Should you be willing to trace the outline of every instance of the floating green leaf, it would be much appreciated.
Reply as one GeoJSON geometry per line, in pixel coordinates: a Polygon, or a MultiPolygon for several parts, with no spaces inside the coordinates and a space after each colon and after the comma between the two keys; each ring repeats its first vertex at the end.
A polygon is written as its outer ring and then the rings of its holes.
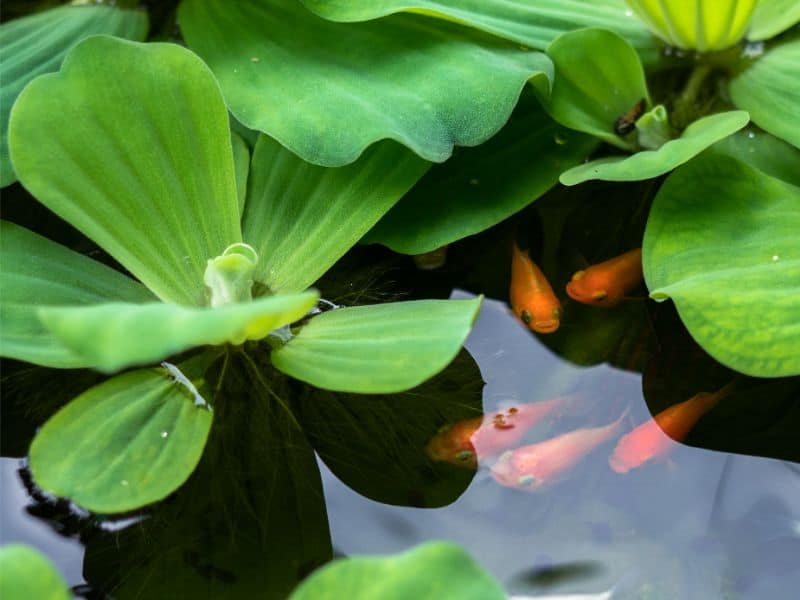
{"type": "Polygon", "coordinates": [[[249,192],[243,223],[244,238],[257,250],[260,260],[254,278],[265,283],[274,291],[291,292],[303,290],[313,283],[324,273],[372,227],[422,175],[431,165],[395,142],[385,141],[371,146],[355,163],[339,168],[320,167],[306,162],[267,136],[261,136],[256,145],[251,168],[249,192]]]}
{"type": "Polygon", "coordinates": [[[758,2],[752,15],[750,27],[747,38],[751,40],[763,40],[773,37],[796,24],[800,21],[800,4],[795,0],[763,0],[758,2]]]}
{"type": "Polygon", "coordinates": [[[213,75],[197,56],[177,45],[136,43],[98,35],[79,43],[66,57],[61,72],[42,76],[25,88],[12,111],[10,126],[11,155],[18,177],[37,199],[100,245],[164,301],[201,305],[206,299],[203,277],[207,259],[220,255],[229,244],[241,241],[233,161],[227,112],[213,75]]]}
{"type": "Polygon", "coordinates": [[[410,15],[395,15],[378,21],[356,24],[336,24],[321,19],[293,0],[244,0],[234,3],[221,0],[186,0],[180,5],[179,20],[186,42],[206,60],[216,74],[232,113],[243,125],[267,133],[307,161],[324,166],[340,166],[354,161],[370,144],[385,138],[395,139],[429,161],[445,161],[455,145],[478,145],[496,133],[508,118],[524,85],[530,78],[546,95],[552,66],[545,56],[477,31],[446,22],[410,15]]]}
{"type": "Polygon", "coordinates": [[[727,137],[714,145],[715,152],[725,153],[762,171],[768,175],[781,179],[796,186],[800,187],[800,150],[782,140],[762,131],[755,131],[751,127],[727,137]]]}
{"type": "Polygon", "coordinates": [[[47,307],[39,310],[40,318],[60,342],[95,368],[107,372],[112,372],[128,366],[154,362],[190,348],[205,345],[240,344],[247,340],[262,339],[272,331],[304,316],[317,303],[317,292],[309,291],[304,293],[268,296],[253,301],[210,308],[197,308],[161,303],[135,304],[112,303],[83,307],[47,307]]]}
{"type": "Polygon", "coordinates": [[[615,156],[595,160],[572,168],[562,174],[559,180],[565,185],[574,185],[589,180],[596,179],[614,181],[634,181],[653,178],[668,172],[689,160],[713,144],[744,127],[749,121],[748,113],[744,111],[730,111],[701,118],[688,126],[679,138],[668,141],[656,150],[645,150],[626,157],[615,156]]]}
{"type": "Polygon", "coordinates": [[[735,105],[750,112],[753,121],[768,132],[789,142],[796,147],[800,147],[800,85],[796,82],[800,81],[800,40],[795,40],[775,46],[754,61],[730,81],[729,86],[730,95],[735,105]]]}
{"type": "Polygon", "coordinates": [[[211,427],[212,414],[207,404],[211,399],[203,385],[203,369],[206,361],[203,357],[181,366],[182,372],[175,367],[132,371],[118,376],[90,389],[68,404],[47,421],[34,440],[30,452],[30,466],[37,484],[45,490],[61,497],[68,498],[85,508],[100,513],[124,512],[162,499],[183,484],[198,463],[211,427]]]}
{"type": "Polygon", "coordinates": [[[37,314],[38,307],[52,305],[88,305],[117,300],[132,303],[154,301],[154,297],[144,286],[114,270],[25,229],[6,221],[0,221],[0,254],[3,258],[0,273],[0,322],[0,352],[3,356],[47,366],[64,368],[89,366],[91,362],[66,348],[42,325],[37,314]]]}
{"type": "Polygon", "coordinates": [[[651,297],[657,300],[672,298],[685,324],[696,341],[717,360],[730,367],[750,375],[771,377],[800,374],[800,249],[797,233],[800,229],[800,188],[771,177],[728,156],[707,153],[682,167],[669,177],[660,190],[651,209],[643,245],[644,273],[651,297]]]}
{"type": "Polygon", "coordinates": [[[519,106],[503,130],[486,143],[474,148],[460,150],[455,156],[442,165],[434,166],[421,180],[364,238],[365,243],[382,243],[396,251],[411,254],[424,253],[491,227],[529,204],[558,182],[558,175],[566,168],[583,160],[598,142],[593,138],[563,128],[550,119],[535,100],[524,94],[519,106]]]}
{"type": "Polygon", "coordinates": [[[555,77],[550,97],[542,100],[553,118],[563,125],[595,136],[609,143],[624,149],[633,149],[633,143],[624,139],[614,130],[618,119],[640,107],[644,110],[650,102],[642,65],[634,49],[620,36],[610,31],[592,28],[562,34],[548,46],[547,51],[555,66],[555,77]]]}
{"type": "Polygon", "coordinates": [[[51,562],[40,552],[29,546],[21,544],[11,544],[0,547],[0,596],[5,600],[24,600],[28,599],[47,600],[69,600],[72,596],[64,580],[51,562]]]}
{"type": "Polygon", "coordinates": [[[291,596],[289,600],[333,600],[343,598],[358,598],[362,600],[404,600],[408,598],[419,600],[504,600],[506,596],[501,586],[478,566],[464,550],[454,544],[442,542],[429,542],[401,554],[385,557],[352,557],[338,560],[320,569],[303,582],[291,596]]]}
{"type": "Polygon", "coordinates": [[[414,12],[459,22],[520,43],[542,51],[560,33],[584,27],[598,27],[616,32],[630,42],[649,63],[658,59],[657,42],[639,20],[635,19],[622,0],[537,0],[534,4],[528,0],[301,0],[307,7],[326,19],[349,22],[367,20],[402,11],[414,12]]]}
{"type": "Polygon", "coordinates": [[[403,391],[419,384],[440,371],[455,357],[471,328],[480,305],[480,298],[472,300],[428,300],[343,308],[325,312],[311,319],[291,341],[271,354],[274,366],[282,372],[323,389],[361,393],[390,393],[403,391]]]}
{"type": "Polygon", "coordinates": [[[17,96],[27,83],[39,75],[57,70],[68,50],[78,41],[93,34],[104,33],[134,40],[143,40],[147,34],[148,24],[147,14],[143,11],[123,9],[107,5],[93,6],[63,6],[4,23],[0,27],[0,136],[0,186],[5,186],[13,182],[15,178],[8,151],[8,122],[10,110],[17,96]]]}

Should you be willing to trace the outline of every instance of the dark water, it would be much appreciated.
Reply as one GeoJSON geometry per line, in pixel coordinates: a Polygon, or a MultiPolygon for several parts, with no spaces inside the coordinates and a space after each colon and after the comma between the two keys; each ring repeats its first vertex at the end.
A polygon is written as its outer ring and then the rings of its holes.
{"type": "MultiPolygon", "coordinates": [[[[397,552],[432,538],[459,542],[512,593],[537,597],[558,594],[598,594],[597,598],[794,598],[800,582],[800,467],[791,461],[675,445],[667,461],[649,464],[621,476],[608,468],[607,459],[615,444],[610,440],[552,484],[530,493],[499,486],[482,467],[452,504],[439,508],[392,506],[367,499],[345,485],[319,461],[325,500],[308,509],[317,526],[309,533],[301,523],[283,535],[270,530],[266,547],[277,545],[283,554],[314,555],[296,543],[298,536],[324,552],[326,531],[318,509],[326,507],[333,550],[341,555],[397,552]]],[[[102,581],[122,582],[122,597],[180,597],[179,589],[185,589],[188,597],[248,597],[239,586],[248,581],[248,565],[240,573],[241,557],[259,552],[260,546],[237,541],[228,552],[229,563],[209,552],[187,550],[185,538],[194,536],[193,522],[182,523],[185,508],[146,533],[144,546],[99,530],[117,527],[88,518],[74,518],[67,507],[33,501],[21,484],[18,459],[2,459],[2,543],[22,540],[46,552],[73,586],[84,584],[82,539],[90,546],[86,576],[97,591],[102,581]],[[169,563],[171,571],[165,574],[145,557],[149,553],[169,563]],[[195,579],[210,584],[206,591],[185,582],[195,579]],[[111,536],[117,549],[112,552],[102,539],[111,536]],[[161,577],[177,580],[175,587],[157,580],[161,577]],[[171,543],[182,549],[169,559],[171,543]],[[174,527],[176,537],[158,537],[174,527]],[[188,578],[174,568],[192,573],[188,578]]],[[[630,422],[639,423],[651,417],[639,373],[607,366],[579,367],[558,357],[513,319],[504,303],[487,299],[467,346],[486,382],[482,399],[485,412],[568,393],[580,395],[579,409],[530,434],[533,441],[580,427],[609,423],[628,405],[630,422]]],[[[214,535],[227,539],[220,528],[209,528],[198,548],[216,544],[214,535]]],[[[314,495],[312,468],[308,493],[299,493],[298,499],[314,495]]],[[[294,504],[288,500],[279,519],[286,519],[294,504]]],[[[404,504],[428,504],[425,494],[404,504]]],[[[235,504],[226,500],[213,509],[221,512],[235,504]]],[[[238,507],[228,518],[246,521],[238,507]]],[[[214,495],[207,482],[191,491],[202,491],[214,495]]],[[[159,512],[141,522],[157,523],[159,512]]],[[[210,512],[204,512],[204,522],[215,521],[210,512]]],[[[465,470],[451,467],[457,479],[465,470]]],[[[285,490],[284,484],[272,488],[277,494],[285,490]]],[[[289,519],[302,519],[302,509],[289,519]]],[[[144,529],[139,523],[127,531],[144,529]]]]}

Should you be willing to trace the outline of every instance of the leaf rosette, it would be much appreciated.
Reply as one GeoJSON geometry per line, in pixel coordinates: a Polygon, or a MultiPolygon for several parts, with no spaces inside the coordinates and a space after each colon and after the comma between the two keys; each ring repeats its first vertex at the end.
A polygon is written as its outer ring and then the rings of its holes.
{"type": "Polygon", "coordinates": [[[36,437],[31,453],[33,472],[41,486],[103,513],[128,510],[164,498],[190,475],[200,457],[212,422],[213,392],[204,385],[204,369],[228,348],[268,339],[276,369],[324,389],[388,394],[414,387],[446,366],[455,357],[471,327],[480,301],[421,301],[338,309],[316,316],[319,293],[309,288],[427,171],[429,164],[395,142],[376,143],[356,162],[339,169],[310,165],[264,135],[258,140],[251,160],[246,147],[230,130],[228,113],[214,75],[193,52],[169,43],[141,44],[99,35],[78,43],[65,59],[60,72],[39,77],[25,88],[14,106],[10,122],[11,159],[21,182],[40,202],[98,244],[134,277],[116,271],[11,223],[2,222],[2,287],[0,348],[3,356],[58,368],[88,367],[111,373],[130,367],[152,365],[179,354],[178,363],[126,372],[86,392],[55,415],[36,437]],[[75,416],[102,429],[92,455],[117,454],[115,468],[105,473],[115,485],[81,485],[80,446],[75,416]]]}

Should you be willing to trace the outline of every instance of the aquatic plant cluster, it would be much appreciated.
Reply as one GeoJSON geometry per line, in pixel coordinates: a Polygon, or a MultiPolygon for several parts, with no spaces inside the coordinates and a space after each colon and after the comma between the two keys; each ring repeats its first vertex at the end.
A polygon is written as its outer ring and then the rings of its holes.
{"type": "MultiPolygon", "coordinates": [[[[381,244],[398,253],[440,259],[448,247],[503,223],[515,223],[506,258],[511,270],[508,299],[512,312],[545,343],[574,317],[565,300],[609,311],[646,288],[650,300],[673,302],[690,336],[714,359],[742,375],[770,378],[800,375],[800,5],[792,0],[661,1],[637,0],[183,0],[169,3],[77,0],[66,4],[8,2],[0,33],[0,183],[33,205],[36,201],[61,219],[57,234],[36,222],[0,221],[0,354],[6,360],[64,371],[80,389],[46,421],[29,446],[30,470],[39,489],[98,514],[126,513],[162,501],[222,463],[225,444],[242,430],[270,450],[305,437],[323,458],[338,453],[352,466],[351,450],[326,446],[324,411],[338,405],[337,394],[382,396],[423,389],[464,358],[460,352],[482,300],[420,299],[368,304],[325,288],[342,258],[359,244],[381,244]],[[645,233],[615,253],[582,263],[565,281],[553,265],[551,243],[515,215],[547,194],[575,192],[598,181],[650,183],[636,211],[645,233]]],[[[620,439],[608,465],[623,473],[663,452],[661,430],[680,440],[719,397],[711,395],[670,408],[623,437],[616,422],[507,452],[525,429],[509,422],[535,422],[558,405],[538,402],[486,424],[479,415],[436,415],[451,425],[419,442],[431,461],[476,468],[483,457],[500,455],[491,473],[503,486],[537,487],[607,439],[620,439]],[[559,457],[545,465],[541,453],[559,457]]],[[[306,564],[276,593],[312,598],[398,594],[422,582],[446,579],[451,587],[421,598],[504,598],[502,588],[455,546],[434,543],[397,558],[339,560],[298,584],[306,564]]],[[[23,546],[0,551],[0,589],[15,589],[23,597],[68,596],[48,562],[23,546]]],[[[558,209],[538,215],[546,231],[559,231],[558,209]]],[[[309,567],[330,559],[329,540],[309,567]]],[[[443,495],[414,500],[427,506],[445,502],[443,495]]],[[[441,465],[419,467],[427,476],[441,465]]]]}

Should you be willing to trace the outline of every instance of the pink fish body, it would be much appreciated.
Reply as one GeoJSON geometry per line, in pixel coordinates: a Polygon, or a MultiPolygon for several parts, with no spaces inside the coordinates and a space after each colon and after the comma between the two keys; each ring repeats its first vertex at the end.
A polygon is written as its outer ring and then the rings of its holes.
{"type": "Polygon", "coordinates": [[[675,445],[686,437],[700,418],[715,406],[723,398],[731,394],[735,385],[731,383],[713,393],[700,393],[685,401],[671,406],[637,427],[620,439],[609,461],[610,468],[618,473],[625,473],[650,461],[665,457],[675,445]]]}
{"type": "Polygon", "coordinates": [[[599,427],[578,429],[541,442],[518,448],[503,455],[492,468],[491,473],[495,480],[502,485],[523,489],[536,489],[557,480],[599,446],[619,434],[627,409],[615,422],[599,427]]]}
{"type": "Polygon", "coordinates": [[[515,406],[493,414],[469,419],[445,426],[430,440],[426,447],[426,452],[433,460],[449,462],[475,469],[479,463],[519,442],[527,431],[551,414],[564,408],[566,404],[574,401],[574,397],[566,396],[543,401],[515,406]]]}

